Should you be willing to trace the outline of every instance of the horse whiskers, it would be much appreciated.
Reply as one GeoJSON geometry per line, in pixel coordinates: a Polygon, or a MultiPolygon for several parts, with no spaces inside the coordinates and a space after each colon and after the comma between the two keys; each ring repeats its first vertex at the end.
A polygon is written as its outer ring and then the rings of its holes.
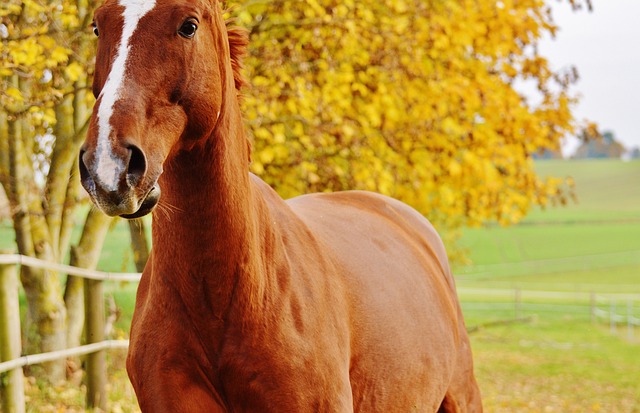
{"type": "Polygon", "coordinates": [[[182,212],[184,212],[184,210],[176,206],[165,201],[161,201],[157,206],[157,211],[161,213],[171,222],[172,214],[182,212]]]}
{"type": "Polygon", "coordinates": [[[169,211],[174,212],[185,212],[183,209],[173,204],[171,204],[167,202],[162,202],[158,205],[163,207],[169,211]]]}
{"type": "Polygon", "coordinates": [[[93,213],[97,211],[101,211],[96,205],[96,204],[92,202],[91,201],[90,206],[89,214],[93,213]]]}
{"type": "Polygon", "coordinates": [[[154,214],[158,213],[162,213],[163,216],[170,222],[171,222],[171,216],[170,211],[167,210],[163,203],[159,203],[155,208],[152,213],[154,214]]]}

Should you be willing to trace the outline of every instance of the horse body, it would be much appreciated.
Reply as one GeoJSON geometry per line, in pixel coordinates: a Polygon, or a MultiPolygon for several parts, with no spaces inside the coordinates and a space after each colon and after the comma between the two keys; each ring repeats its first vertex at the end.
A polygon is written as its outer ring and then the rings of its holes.
{"type": "Polygon", "coordinates": [[[461,323],[444,250],[438,236],[428,222],[415,211],[395,200],[375,194],[359,192],[340,193],[305,196],[291,201],[295,209],[315,235],[323,242],[323,251],[336,261],[337,273],[328,275],[343,279],[346,294],[342,299],[348,303],[349,332],[351,337],[350,378],[352,389],[354,411],[373,412],[437,411],[452,380],[453,368],[457,362],[456,348],[460,345],[459,331],[453,327],[461,323]]]}
{"type": "Polygon", "coordinates": [[[365,192],[305,195],[285,202],[260,179],[248,173],[249,146],[244,135],[236,91],[239,79],[231,58],[241,39],[235,31],[227,33],[218,3],[159,0],[157,5],[142,7],[140,0],[110,0],[95,15],[101,35],[94,87],[98,100],[94,114],[112,113],[108,122],[93,119],[81,155],[81,179],[95,203],[110,214],[131,217],[149,212],[158,204],[153,216],[153,250],[139,286],[126,366],[143,412],[341,412],[482,411],[473,372],[469,344],[444,248],[433,227],[413,209],[393,199],[365,192]],[[169,21],[184,39],[166,37],[165,52],[186,62],[186,55],[207,56],[209,64],[183,71],[180,83],[171,78],[179,71],[168,66],[161,74],[128,73],[136,68],[169,61],[144,44],[169,21]],[[114,82],[103,72],[120,59],[126,63],[109,111],[99,108],[105,100],[103,90],[114,82]],[[123,14],[129,48],[112,46],[123,40],[104,32],[118,26],[106,17],[105,9],[123,14]],[[195,36],[188,25],[192,18],[202,27],[195,36]],[[104,163],[117,166],[105,172],[104,163]]]}
{"type": "MultiPolygon", "coordinates": [[[[290,412],[380,412],[437,411],[450,385],[458,358],[455,351],[465,344],[459,333],[463,329],[444,252],[435,232],[426,221],[404,205],[389,198],[360,192],[304,196],[285,203],[254,176],[250,182],[249,215],[237,210],[238,220],[248,223],[245,236],[221,228],[219,233],[233,233],[241,250],[230,247],[234,241],[209,239],[204,224],[210,218],[191,212],[187,221],[200,223],[203,233],[180,244],[165,244],[162,237],[176,238],[175,228],[189,228],[189,222],[172,222],[179,217],[154,215],[154,251],[138,292],[128,367],[144,411],[214,411],[186,403],[187,399],[201,404],[204,398],[224,411],[290,412]],[[198,397],[186,398],[181,382],[191,382],[198,397]],[[146,388],[155,381],[158,389],[176,389],[178,395],[146,388]],[[227,247],[219,251],[224,266],[211,254],[219,244],[227,247]],[[160,393],[167,400],[143,395],[160,393]],[[189,268],[183,262],[200,263],[189,268]],[[159,303],[169,306],[158,312],[159,303]],[[237,262],[230,252],[238,251],[237,262]],[[168,375],[167,366],[177,369],[168,375]]],[[[212,210],[195,208],[207,214],[212,210]]]]}

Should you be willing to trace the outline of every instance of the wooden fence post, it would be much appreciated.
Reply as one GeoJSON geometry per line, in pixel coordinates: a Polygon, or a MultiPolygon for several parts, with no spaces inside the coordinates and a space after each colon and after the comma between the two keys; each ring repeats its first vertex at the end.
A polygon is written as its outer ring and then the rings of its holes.
{"type": "MultiPolygon", "coordinates": [[[[21,335],[19,301],[18,297],[19,287],[16,266],[12,264],[0,264],[0,361],[7,361],[21,357],[21,335]]],[[[8,413],[25,413],[24,381],[22,367],[18,367],[12,370],[0,374],[0,391],[2,398],[1,411],[8,413]]],[[[0,250],[0,255],[8,252],[0,250]]]]}
{"type": "MultiPolygon", "coordinates": [[[[103,287],[103,281],[97,280],[85,279],[84,285],[85,307],[85,321],[86,343],[90,344],[104,341],[105,306],[104,302],[103,287]]],[[[105,350],[101,350],[87,355],[87,408],[98,408],[103,411],[107,411],[107,394],[106,389],[107,379],[105,350]]]]}
{"type": "Polygon", "coordinates": [[[633,309],[633,302],[631,298],[629,298],[627,302],[627,330],[628,340],[631,341],[633,340],[634,327],[633,320],[634,316],[633,309]]]}
{"type": "Polygon", "coordinates": [[[612,334],[616,334],[617,333],[616,306],[614,299],[611,299],[610,308],[610,315],[609,313],[610,319],[610,330],[612,334]]]}
{"type": "Polygon", "coordinates": [[[515,295],[514,299],[515,309],[515,319],[519,319],[521,316],[522,301],[521,296],[521,290],[517,287],[514,291],[515,295]]]}

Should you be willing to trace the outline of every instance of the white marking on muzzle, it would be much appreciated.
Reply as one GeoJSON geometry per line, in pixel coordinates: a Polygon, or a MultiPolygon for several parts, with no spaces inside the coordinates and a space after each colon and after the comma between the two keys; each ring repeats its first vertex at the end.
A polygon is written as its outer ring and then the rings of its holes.
{"type": "Polygon", "coordinates": [[[113,154],[113,148],[110,138],[112,131],[110,120],[113,112],[114,105],[120,97],[120,93],[124,83],[126,66],[130,50],[130,39],[143,16],[155,7],[155,0],[119,0],[119,4],[124,7],[124,24],[119,46],[110,72],[100,95],[101,99],[98,110],[98,135],[96,151],[96,175],[106,190],[113,191],[117,190],[119,178],[125,170],[126,166],[124,160],[113,154]]]}

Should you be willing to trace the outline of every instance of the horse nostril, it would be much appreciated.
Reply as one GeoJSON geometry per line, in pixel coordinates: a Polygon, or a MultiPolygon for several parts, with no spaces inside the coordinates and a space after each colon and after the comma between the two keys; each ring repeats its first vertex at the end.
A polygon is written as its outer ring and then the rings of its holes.
{"type": "Polygon", "coordinates": [[[133,145],[127,147],[130,152],[130,156],[128,165],[127,170],[127,181],[131,186],[135,186],[142,178],[146,170],[146,162],[144,154],[141,149],[133,145]]]}
{"type": "Polygon", "coordinates": [[[85,150],[80,150],[79,157],[79,164],[78,162],[81,181],[85,185],[91,181],[92,181],[92,179],[89,172],[84,159],[84,156],[86,152],[85,150]]]}

